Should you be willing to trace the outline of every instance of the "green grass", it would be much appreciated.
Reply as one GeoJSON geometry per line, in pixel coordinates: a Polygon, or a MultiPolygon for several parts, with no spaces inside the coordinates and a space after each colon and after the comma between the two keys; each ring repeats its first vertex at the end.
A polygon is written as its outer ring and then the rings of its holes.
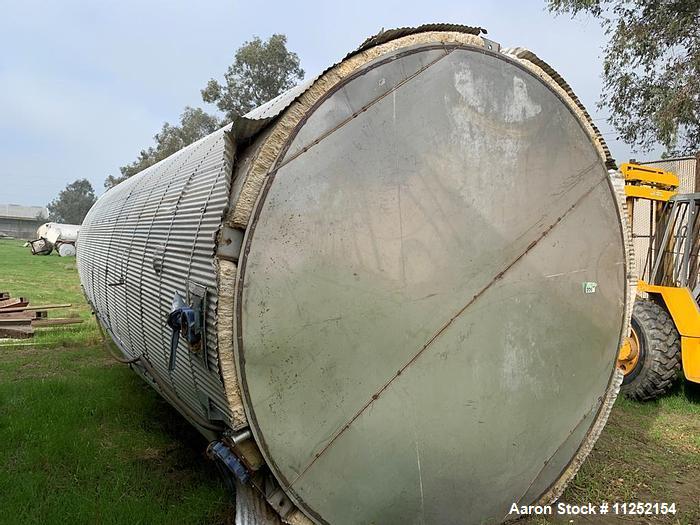
{"type": "MultiPolygon", "coordinates": [[[[26,297],[34,305],[71,303],[72,308],[49,311],[49,317],[78,317],[84,320],[82,324],[69,325],[59,328],[39,329],[30,341],[32,346],[51,345],[97,344],[101,339],[93,316],[84,298],[77,275],[75,257],[62,258],[55,253],[49,256],[32,256],[28,248],[23,247],[21,241],[0,239],[0,291],[10,292],[12,297],[26,297]]],[[[0,348],[12,343],[0,342],[0,348]]]]}
{"type": "MultiPolygon", "coordinates": [[[[700,524],[700,387],[681,379],[671,393],[653,402],[639,403],[620,396],[617,401],[606,426],[593,451],[559,501],[575,504],[610,502],[675,502],[678,511],[675,515],[659,516],[644,516],[643,522],[632,516],[615,518],[608,515],[588,518],[584,521],[574,518],[573,523],[661,523],[691,525],[700,524]]],[[[532,524],[569,524],[572,517],[555,516],[528,520],[532,524]]]]}
{"type": "Polygon", "coordinates": [[[33,303],[73,302],[75,314],[86,320],[82,325],[42,330],[19,346],[0,343],[0,524],[69,523],[168,524],[233,523],[232,500],[213,465],[204,456],[206,441],[130,369],[110,359],[99,344],[99,334],[80,290],[74,259],[33,256],[16,241],[2,240],[0,244],[0,290],[29,297],[33,303]]]}
{"type": "MultiPolygon", "coordinates": [[[[205,440],[132,371],[110,359],[99,345],[99,334],[81,293],[74,259],[32,256],[17,241],[0,241],[0,290],[28,296],[34,303],[72,302],[74,313],[86,321],[80,326],[41,330],[23,346],[0,344],[0,523],[91,523],[146,524],[233,523],[231,499],[213,466],[204,456],[205,440]]],[[[671,394],[656,402],[638,403],[622,398],[617,401],[609,422],[590,457],[560,500],[569,503],[643,501],[676,502],[679,513],[674,516],[645,518],[648,523],[700,524],[700,388],[681,381],[671,394]]],[[[634,518],[616,521],[608,517],[588,519],[585,523],[637,523],[634,518]]],[[[571,517],[535,518],[530,523],[570,523],[571,517]]]]}
{"type": "Polygon", "coordinates": [[[620,397],[605,428],[590,457],[562,497],[563,501],[577,503],[609,501],[628,502],[676,502],[679,512],[674,516],[650,518],[651,523],[700,524],[700,392],[697,386],[681,381],[672,393],[655,402],[639,403],[620,397]]]}

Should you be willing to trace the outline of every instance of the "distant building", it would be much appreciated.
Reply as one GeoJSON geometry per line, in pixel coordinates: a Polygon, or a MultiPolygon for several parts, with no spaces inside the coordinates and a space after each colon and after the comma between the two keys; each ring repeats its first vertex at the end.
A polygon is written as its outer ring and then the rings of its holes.
{"type": "Polygon", "coordinates": [[[48,212],[47,208],[39,206],[25,206],[13,204],[0,204],[0,237],[11,237],[19,239],[30,240],[35,238],[38,226],[45,222],[48,217],[48,212]]]}

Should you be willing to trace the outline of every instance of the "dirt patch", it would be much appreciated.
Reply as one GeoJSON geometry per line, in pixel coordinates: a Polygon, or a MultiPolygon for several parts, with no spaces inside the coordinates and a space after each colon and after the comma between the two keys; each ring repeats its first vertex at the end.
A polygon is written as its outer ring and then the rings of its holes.
{"type": "MultiPolygon", "coordinates": [[[[690,469],[672,477],[664,476],[652,492],[648,487],[639,491],[637,498],[626,503],[675,503],[676,513],[649,515],[616,515],[609,513],[605,515],[587,516],[555,516],[539,523],[566,524],[594,524],[598,525],[613,524],[686,524],[690,525],[700,523],[700,498],[697,493],[700,486],[700,472],[696,469],[690,469]]],[[[590,502],[596,505],[602,502],[590,502]]],[[[536,519],[530,523],[538,523],[536,519]]],[[[609,505],[614,502],[608,501],[609,505]]],[[[560,500],[565,504],[565,500],[560,500]]]]}
{"type": "Polygon", "coordinates": [[[602,503],[675,503],[676,513],[663,515],[617,515],[609,513],[604,515],[556,515],[556,503],[554,507],[555,515],[530,518],[522,523],[531,524],[700,524],[700,497],[697,492],[700,485],[700,422],[693,402],[680,403],[680,396],[675,400],[677,408],[670,409],[662,403],[638,404],[624,401],[615,407],[608,424],[589,459],[559,502],[579,505],[590,503],[596,506],[602,503]]]}
{"type": "Polygon", "coordinates": [[[141,461],[163,463],[179,448],[177,444],[174,444],[156,448],[154,447],[150,447],[136,451],[135,458],[141,461]]]}

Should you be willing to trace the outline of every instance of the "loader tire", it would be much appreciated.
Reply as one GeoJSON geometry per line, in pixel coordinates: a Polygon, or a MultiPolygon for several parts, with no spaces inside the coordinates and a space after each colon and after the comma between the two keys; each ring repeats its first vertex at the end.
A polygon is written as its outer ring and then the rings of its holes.
{"type": "Polygon", "coordinates": [[[669,390],[678,375],[681,365],[680,337],[671,317],[664,307],[648,299],[637,299],[634,306],[632,317],[632,328],[636,333],[639,343],[639,356],[636,366],[625,375],[621,389],[624,394],[633,399],[643,401],[655,399],[669,390]]]}

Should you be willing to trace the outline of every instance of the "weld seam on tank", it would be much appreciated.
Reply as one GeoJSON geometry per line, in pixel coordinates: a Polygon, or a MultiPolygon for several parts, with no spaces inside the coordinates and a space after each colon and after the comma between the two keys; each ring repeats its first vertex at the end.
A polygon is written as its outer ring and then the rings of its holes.
{"type": "Polygon", "coordinates": [[[311,461],[288,486],[290,487],[308,471],[311,467],[353,423],[364,412],[369,408],[396,379],[427,350],[432,343],[460,316],[471,306],[490,288],[498,281],[556,227],[559,222],[563,219],[601,183],[607,179],[602,179],[588,190],[553,223],[516,258],[501,271],[484,287],[463,307],[446,322],[421,348],[418,352],[375,393],[369,398],[364,406],[345,424],[341,426],[339,432],[333,436],[329,442],[311,461]]]}

